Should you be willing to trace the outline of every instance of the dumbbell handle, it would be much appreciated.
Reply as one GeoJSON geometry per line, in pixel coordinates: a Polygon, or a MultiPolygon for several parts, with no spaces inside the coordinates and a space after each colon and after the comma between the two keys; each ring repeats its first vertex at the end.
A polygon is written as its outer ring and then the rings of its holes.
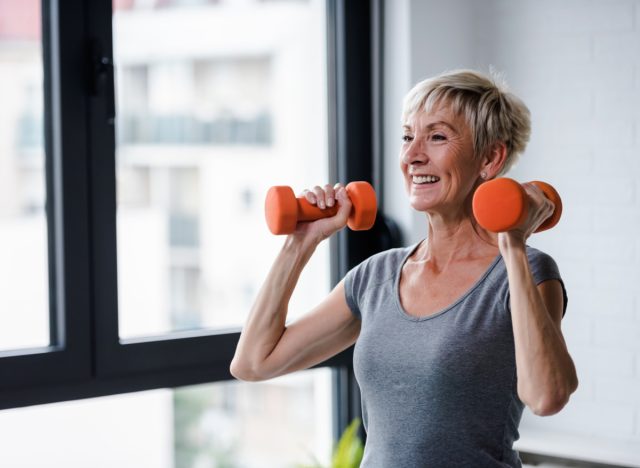
{"type": "MultiPolygon", "coordinates": [[[[492,232],[504,232],[514,229],[523,223],[528,213],[529,199],[523,186],[513,179],[505,178],[499,178],[484,183],[479,186],[474,194],[472,205],[475,218],[482,227],[492,232]]],[[[543,191],[545,196],[554,204],[554,213],[538,227],[535,232],[540,232],[551,228],[557,224],[562,214],[562,202],[559,194],[551,185],[540,181],[531,181],[543,191]]]]}
{"type": "Polygon", "coordinates": [[[327,206],[325,209],[320,209],[318,206],[311,203],[304,197],[296,197],[298,216],[298,222],[312,221],[324,218],[328,218],[336,215],[338,211],[338,207],[337,203],[330,207],[327,206]]]}

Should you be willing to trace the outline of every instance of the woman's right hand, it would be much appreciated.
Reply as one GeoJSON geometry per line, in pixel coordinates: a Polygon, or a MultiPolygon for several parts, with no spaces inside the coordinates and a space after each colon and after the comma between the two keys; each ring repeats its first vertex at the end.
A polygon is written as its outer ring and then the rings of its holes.
{"type": "Polygon", "coordinates": [[[292,235],[297,237],[300,236],[314,238],[315,241],[320,242],[346,226],[351,211],[352,205],[345,188],[342,184],[338,183],[334,185],[326,184],[324,187],[316,186],[311,190],[305,189],[300,196],[305,198],[308,202],[322,209],[333,207],[337,202],[338,210],[334,216],[326,218],[322,218],[311,222],[298,222],[296,229],[292,235]]]}

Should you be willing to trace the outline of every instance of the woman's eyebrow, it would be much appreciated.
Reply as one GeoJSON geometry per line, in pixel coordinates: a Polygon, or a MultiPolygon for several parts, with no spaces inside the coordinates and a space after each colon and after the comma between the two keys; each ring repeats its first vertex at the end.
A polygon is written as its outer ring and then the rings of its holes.
{"type": "MultiPolygon", "coordinates": [[[[436,121],[424,126],[424,130],[431,130],[436,127],[440,125],[448,127],[451,130],[456,133],[458,133],[457,129],[449,123],[445,121],[436,121]]],[[[401,127],[405,130],[412,131],[412,126],[408,125],[409,124],[405,124],[401,127]]]]}

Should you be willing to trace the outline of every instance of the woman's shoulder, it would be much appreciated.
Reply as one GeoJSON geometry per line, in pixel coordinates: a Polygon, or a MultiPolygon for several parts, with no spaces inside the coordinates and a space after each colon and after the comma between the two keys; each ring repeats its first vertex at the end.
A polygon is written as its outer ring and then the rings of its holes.
{"type": "Polygon", "coordinates": [[[354,270],[360,270],[361,273],[369,276],[384,277],[393,275],[404,261],[416,247],[418,243],[404,247],[397,247],[375,253],[360,263],[354,270]]]}
{"type": "Polygon", "coordinates": [[[372,255],[367,259],[371,262],[401,262],[417,247],[418,243],[416,243],[408,246],[392,248],[387,250],[382,251],[372,255]]]}
{"type": "Polygon", "coordinates": [[[549,256],[551,255],[539,249],[528,244],[527,243],[526,248],[526,249],[528,256],[536,256],[541,255],[545,256],[549,256]]]}
{"type": "MultiPolygon", "coordinates": [[[[526,245],[526,251],[527,257],[530,268],[536,282],[538,283],[547,279],[561,279],[558,265],[554,258],[548,253],[537,248],[526,245]]],[[[506,266],[500,254],[499,259],[491,275],[491,281],[507,285],[506,279],[507,275],[506,266]]]]}
{"type": "Polygon", "coordinates": [[[555,259],[548,253],[541,250],[537,248],[527,245],[526,248],[527,256],[530,263],[533,262],[552,263],[556,263],[555,259]]]}
{"type": "Polygon", "coordinates": [[[527,256],[532,272],[537,283],[550,279],[561,279],[560,270],[556,261],[550,254],[536,248],[527,245],[527,256]]]}

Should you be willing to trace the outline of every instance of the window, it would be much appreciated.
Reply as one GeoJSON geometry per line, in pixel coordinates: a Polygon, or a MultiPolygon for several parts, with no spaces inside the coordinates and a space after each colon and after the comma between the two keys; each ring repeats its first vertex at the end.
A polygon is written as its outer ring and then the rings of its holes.
{"type": "Polygon", "coordinates": [[[71,468],[102,467],[137,468],[213,468],[223,466],[274,467],[309,465],[316,459],[328,464],[332,446],[331,421],[331,370],[317,369],[255,384],[228,382],[182,387],[174,390],[165,389],[9,410],[0,413],[0,436],[3,441],[2,464],[8,467],[36,467],[43,466],[71,468]]]}
{"type": "Polygon", "coordinates": [[[44,105],[41,23],[39,7],[35,1],[25,2],[0,2],[0,74],[2,81],[0,88],[0,101],[2,105],[0,116],[0,260],[0,350],[43,347],[50,345],[47,240],[47,218],[45,210],[45,172],[43,115],[44,105]]]}
{"type": "MultiPolygon", "coordinates": [[[[251,302],[283,239],[270,235],[263,220],[263,199],[270,185],[288,184],[299,190],[328,180],[325,4],[320,1],[298,4],[270,5],[229,3],[225,5],[199,4],[186,8],[179,4],[149,6],[129,5],[114,10],[114,57],[117,73],[117,107],[116,146],[118,209],[119,336],[123,338],[166,334],[176,331],[229,329],[244,324],[251,302]],[[135,173],[144,173],[143,196],[136,196],[135,184],[141,182],[135,173]]],[[[297,288],[292,311],[307,311],[329,291],[329,249],[320,248],[297,288]]]]}
{"type": "MultiPolygon", "coordinates": [[[[268,235],[261,208],[268,186],[285,183],[297,190],[327,180],[372,180],[370,34],[370,6],[335,0],[264,2],[194,2],[77,0],[42,2],[40,14],[37,3],[0,0],[1,29],[24,21],[4,22],[8,12],[41,19],[40,47],[34,35],[16,53],[31,57],[24,79],[17,78],[8,38],[0,37],[0,67],[8,67],[11,83],[0,90],[23,102],[10,114],[2,112],[0,132],[12,132],[11,145],[0,162],[14,165],[11,171],[0,170],[2,198],[0,236],[10,236],[4,224],[31,216],[33,231],[1,245],[10,260],[11,289],[2,299],[18,293],[19,270],[29,270],[27,292],[21,294],[34,318],[25,329],[35,335],[15,341],[22,331],[11,332],[11,341],[0,342],[0,409],[150,390],[179,388],[231,379],[228,368],[249,306],[282,239],[268,235]],[[263,33],[250,40],[236,28],[263,33]],[[214,24],[228,33],[222,38],[216,35],[214,24]],[[18,246],[29,244],[28,252],[20,254],[18,246]]],[[[303,313],[351,267],[380,247],[378,232],[344,233],[318,251],[304,274],[292,308],[303,313]]],[[[348,350],[319,366],[333,369],[333,436],[338,434],[359,411],[348,350]]],[[[291,377],[293,399],[310,400],[314,371],[291,377]]],[[[2,322],[17,328],[23,316],[3,306],[2,322]]],[[[225,389],[226,404],[240,397],[225,389]]],[[[225,387],[241,391],[241,384],[225,387]]]]}

